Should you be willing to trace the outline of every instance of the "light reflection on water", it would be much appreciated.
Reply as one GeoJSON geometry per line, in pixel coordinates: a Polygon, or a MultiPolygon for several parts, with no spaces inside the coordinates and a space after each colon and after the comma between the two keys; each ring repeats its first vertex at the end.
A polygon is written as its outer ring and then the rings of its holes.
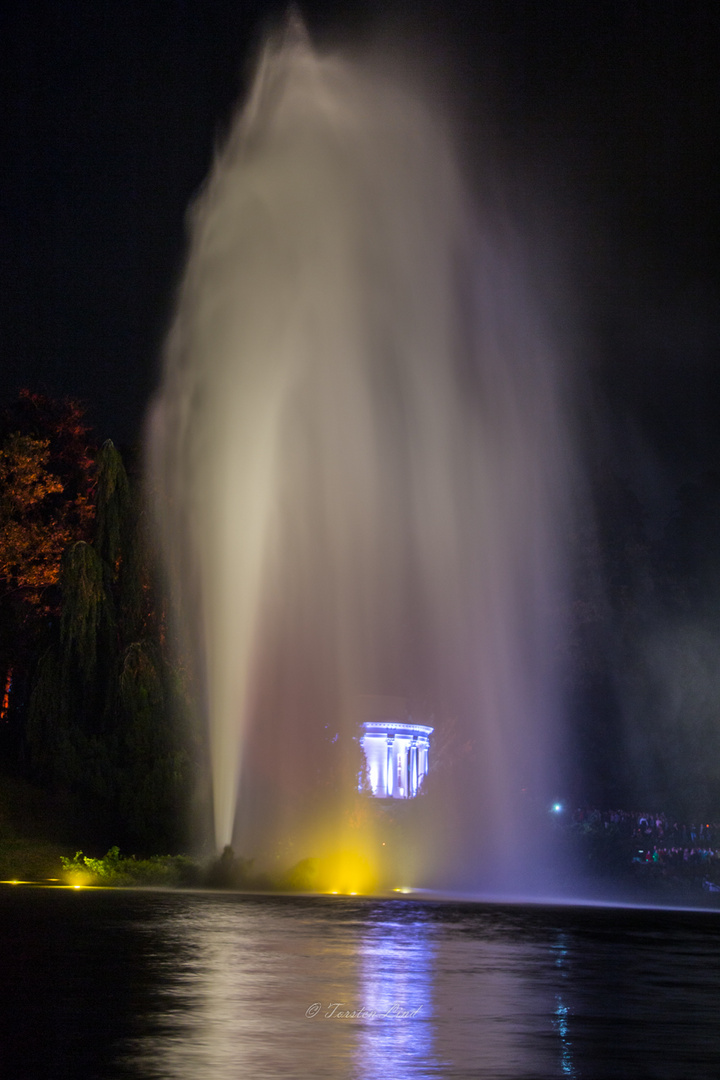
{"type": "Polygon", "coordinates": [[[686,1077],[720,1076],[720,1042],[715,1023],[715,1004],[720,998],[720,948],[715,921],[704,921],[700,932],[686,930],[681,920],[664,927],[661,916],[444,905],[348,898],[279,899],[205,896],[172,903],[163,919],[154,918],[148,932],[156,943],[155,977],[160,988],[159,1007],[124,1060],[137,1075],[170,1079],[305,1076],[367,1080],[423,1080],[479,1077],[494,1080],[625,1077],[686,1077]]]}
{"type": "Polygon", "coordinates": [[[18,889],[0,887],[0,946],[4,975],[0,982],[0,1074],[30,1080],[135,1080],[139,1077],[178,1080],[303,1077],[337,1080],[616,1080],[716,1080],[720,1073],[720,914],[443,903],[356,898],[244,897],[239,895],[18,889]]]}
{"type": "Polygon", "coordinates": [[[211,1075],[215,1077],[303,1075],[407,1080],[442,1074],[433,1061],[433,928],[426,920],[392,921],[342,901],[332,904],[334,918],[320,900],[321,913],[311,903],[303,907],[258,903],[238,904],[236,899],[200,904],[169,919],[164,928],[170,947],[159,962],[168,980],[155,1034],[138,1041],[130,1059],[144,1075],[185,1078],[211,1075]]]}
{"type": "Polygon", "coordinates": [[[424,1080],[435,1077],[477,1076],[497,1080],[506,1077],[575,1076],[569,1032],[570,1011],[561,992],[566,954],[562,934],[550,950],[537,942],[512,940],[492,926],[444,925],[433,909],[388,902],[316,901],[281,903],[213,897],[177,910],[163,924],[166,948],[156,959],[164,986],[153,1034],[136,1041],[128,1061],[144,1075],[171,1078],[306,1075],[377,1080],[424,1080]],[[536,977],[546,965],[552,977],[536,977]]]}
{"type": "Polygon", "coordinates": [[[365,929],[360,940],[358,997],[371,1019],[360,1028],[355,1055],[355,1075],[363,1080],[387,1080],[388,1075],[403,1080],[417,1080],[422,1077],[440,1075],[434,1057],[434,1025],[433,977],[436,951],[432,925],[426,920],[415,918],[408,920],[380,918],[365,929]]]}
{"type": "MultiPolygon", "coordinates": [[[[555,996],[556,1005],[553,1025],[558,1034],[560,1041],[560,1063],[563,1075],[569,1077],[574,1077],[576,1073],[573,1067],[573,1061],[572,1044],[569,1033],[570,1010],[564,994],[558,990],[555,996]]],[[[568,977],[568,959],[567,936],[564,932],[560,932],[557,936],[557,941],[553,948],[555,955],[555,966],[563,980],[568,977]]]]}
{"type": "Polygon", "coordinates": [[[346,1025],[339,1019],[322,1023],[318,1039],[318,1022],[305,1014],[319,1000],[323,1014],[333,1002],[355,999],[347,990],[356,986],[355,928],[351,922],[340,935],[317,934],[316,920],[290,908],[219,901],[196,904],[169,920],[164,928],[170,948],[161,961],[167,983],[163,993],[164,1006],[157,1016],[159,1032],[139,1042],[134,1059],[142,1074],[169,1077],[297,1076],[299,1061],[312,1062],[316,1046],[318,1060],[315,1076],[351,1075],[352,1052],[346,1041],[346,1025]]]}

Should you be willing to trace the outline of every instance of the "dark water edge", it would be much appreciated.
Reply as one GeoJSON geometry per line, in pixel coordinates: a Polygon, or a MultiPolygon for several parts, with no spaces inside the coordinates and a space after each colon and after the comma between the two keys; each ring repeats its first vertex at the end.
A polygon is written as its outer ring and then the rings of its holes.
{"type": "Polygon", "coordinates": [[[86,1078],[314,1077],[398,1080],[477,1077],[539,1080],[556,1077],[700,1078],[720,1076],[720,911],[665,908],[481,902],[457,899],[267,896],[225,893],[50,889],[0,886],[0,1076],[86,1078]]]}

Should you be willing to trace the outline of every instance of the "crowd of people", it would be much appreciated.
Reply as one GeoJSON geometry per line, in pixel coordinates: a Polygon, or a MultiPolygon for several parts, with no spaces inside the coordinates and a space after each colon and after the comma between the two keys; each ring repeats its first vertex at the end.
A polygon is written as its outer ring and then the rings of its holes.
{"type": "Polygon", "coordinates": [[[591,809],[581,808],[572,813],[572,823],[577,829],[593,834],[606,834],[609,841],[613,836],[627,853],[633,868],[640,874],[648,873],[668,880],[701,883],[708,891],[720,891],[720,822],[681,823],[660,812],[591,809]]]}

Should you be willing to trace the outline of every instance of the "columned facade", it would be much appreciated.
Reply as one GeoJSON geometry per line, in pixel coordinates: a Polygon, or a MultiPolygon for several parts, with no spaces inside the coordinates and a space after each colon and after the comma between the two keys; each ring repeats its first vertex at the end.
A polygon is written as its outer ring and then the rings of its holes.
{"type": "Polygon", "coordinates": [[[372,793],[376,798],[414,798],[418,793],[429,767],[430,736],[434,729],[423,725],[390,721],[371,721],[363,724],[363,733],[360,740],[365,754],[372,793]]]}

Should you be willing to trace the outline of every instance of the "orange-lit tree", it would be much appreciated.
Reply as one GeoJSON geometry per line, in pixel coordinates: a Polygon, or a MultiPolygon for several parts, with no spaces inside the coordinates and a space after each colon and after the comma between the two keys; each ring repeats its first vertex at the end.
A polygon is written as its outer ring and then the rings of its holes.
{"type": "Polygon", "coordinates": [[[89,538],[93,517],[94,451],[81,406],[73,400],[53,401],[45,396],[24,391],[0,420],[0,667],[3,697],[0,701],[0,722],[6,726],[15,706],[21,707],[27,698],[27,680],[35,652],[51,621],[59,615],[59,585],[62,556],[69,543],[89,538]]]}

